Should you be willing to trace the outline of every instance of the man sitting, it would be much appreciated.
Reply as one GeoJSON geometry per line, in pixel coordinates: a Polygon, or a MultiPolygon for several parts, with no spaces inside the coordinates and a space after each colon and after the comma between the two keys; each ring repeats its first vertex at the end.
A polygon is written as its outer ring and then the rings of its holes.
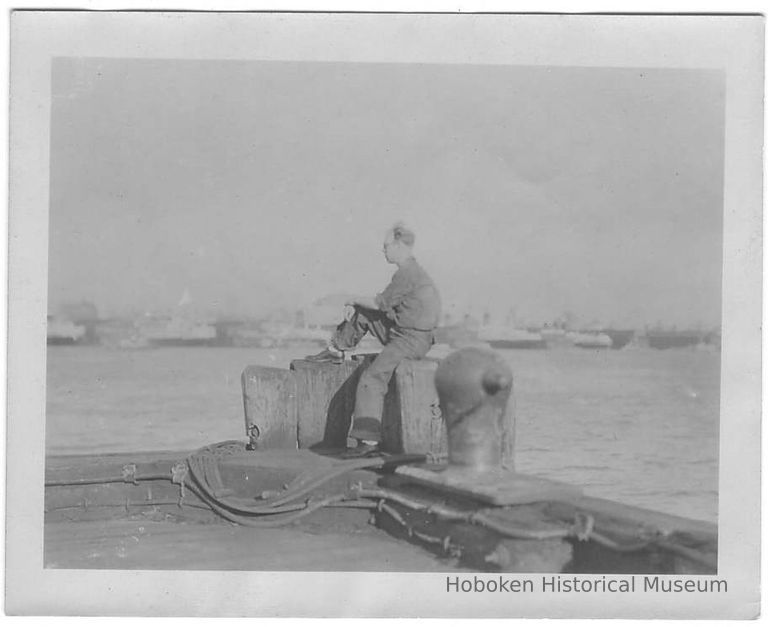
{"type": "Polygon", "coordinates": [[[414,233],[400,222],[388,231],[382,248],[387,262],[399,266],[388,286],[373,298],[356,298],[346,303],[351,308],[343,321],[337,328],[327,349],[316,355],[308,356],[306,360],[319,362],[326,361],[341,363],[344,352],[353,349],[366,333],[371,333],[382,343],[383,349],[361,376],[357,388],[354,413],[349,437],[357,441],[355,447],[347,453],[348,457],[363,456],[377,452],[381,438],[381,423],[384,399],[393,372],[403,359],[422,359],[434,344],[434,331],[439,321],[441,305],[439,294],[435,284],[413,256],[414,233]]]}

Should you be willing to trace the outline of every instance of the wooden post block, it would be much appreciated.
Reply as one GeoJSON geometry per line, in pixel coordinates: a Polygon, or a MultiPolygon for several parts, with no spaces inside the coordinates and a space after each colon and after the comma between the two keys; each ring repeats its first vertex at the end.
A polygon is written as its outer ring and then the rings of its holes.
{"type": "MultiPolygon", "coordinates": [[[[356,390],[360,375],[376,355],[367,355],[339,364],[310,362],[303,360],[292,361],[290,370],[253,366],[247,367],[242,376],[245,411],[246,432],[250,424],[255,424],[260,430],[259,447],[267,448],[307,448],[318,445],[330,448],[345,447],[354,407],[356,390]]],[[[384,403],[382,449],[392,453],[430,453],[437,456],[447,454],[447,435],[434,382],[437,360],[403,360],[393,375],[384,403]]],[[[506,468],[512,469],[514,440],[514,400],[512,396],[503,420],[502,431],[502,459],[506,468]]]]}
{"type": "Polygon", "coordinates": [[[250,425],[255,425],[259,429],[258,448],[271,449],[297,449],[296,384],[294,373],[286,369],[256,366],[247,366],[242,375],[242,382],[245,416],[246,435],[249,435],[250,425]]]}
{"type": "Polygon", "coordinates": [[[318,445],[331,448],[342,448],[346,446],[346,441],[354,409],[356,389],[360,374],[372,358],[367,356],[338,364],[309,362],[305,360],[296,360],[291,363],[291,370],[295,375],[297,387],[297,409],[298,443],[300,449],[318,445]]]}
{"type": "Polygon", "coordinates": [[[383,422],[383,450],[394,453],[428,453],[439,455],[447,453],[447,436],[434,383],[434,374],[439,362],[429,359],[422,360],[404,360],[395,371],[385,400],[383,422]]]}

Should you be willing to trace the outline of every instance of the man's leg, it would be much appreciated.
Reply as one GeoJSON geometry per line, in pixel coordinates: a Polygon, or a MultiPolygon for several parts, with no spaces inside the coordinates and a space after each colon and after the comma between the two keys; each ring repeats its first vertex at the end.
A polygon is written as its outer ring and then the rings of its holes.
{"type": "Polygon", "coordinates": [[[367,333],[371,333],[383,344],[387,344],[389,340],[389,331],[393,324],[382,311],[355,306],[353,315],[338,326],[331,341],[333,346],[340,350],[349,350],[355,347],[367,333]]]}
{"type": "Polygon", "coordinates": [[[366,370],[362,373],[357,387],[355,408],[350,437],[371,443],[379,443],[381,439],[382,418],[384,398],[387,392],[392,375],[399,364],[405,359],[421,359],[426,355],[433,343],[433,334],[429,332],[391,328],[389,334],[389,342],[366,370]]]}
{"type": "Polygon", "coordinates": [[[352,350],[366,334],[370,332],[384,345],[389,341],[389,330],[393,324],[383,312],[355,306],[354,313],[349,320],[345,320],[339,324],[331,339],[327,348],[315,355],[306,356],[306,360],[320,362],[342,362],[342,351],[352,350]]]}
{"type": "Polygon", "coordinates": [[[407,355],[400,344],[395,341],[385,346],[375,359],[361,375],[357,387],[354,413],[349,437],[372,444],[381,442],[381,421],[384,399],[394,370],[407,355]]]}

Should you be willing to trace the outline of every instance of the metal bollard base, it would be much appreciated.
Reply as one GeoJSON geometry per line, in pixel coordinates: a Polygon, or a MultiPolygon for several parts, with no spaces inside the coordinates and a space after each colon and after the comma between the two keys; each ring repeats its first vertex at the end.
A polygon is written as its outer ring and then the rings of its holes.
{"type": "Polygon", "coordinates": [[[480,502],[498,506],[517,505],[545,501],[569,500],[581,496],[582,492],[579,488],[567,484],[496,468],[485,470],[479,470],[444,464],[423,464],[417,465],[399,466],[394,473],[415,483],[444,493],[468,497],[480,502]]]}

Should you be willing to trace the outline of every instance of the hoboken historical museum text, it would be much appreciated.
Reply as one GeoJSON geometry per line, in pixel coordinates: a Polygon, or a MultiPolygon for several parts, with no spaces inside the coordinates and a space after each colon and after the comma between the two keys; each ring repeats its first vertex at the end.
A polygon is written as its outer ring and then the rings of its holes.
{"type": "Polygon", "coordinates": [[[472,577],[446,576],[446,592],[469,593],[531,593],[535,592],[556,593],[726,593],[728,589],[727,580],[709,577],[689,577],[685,578],[649,575],[616,577],[604,576],[548,575],[537,577],[510,577],[506,575],[484,576],[476,575],[472,577]]]}

